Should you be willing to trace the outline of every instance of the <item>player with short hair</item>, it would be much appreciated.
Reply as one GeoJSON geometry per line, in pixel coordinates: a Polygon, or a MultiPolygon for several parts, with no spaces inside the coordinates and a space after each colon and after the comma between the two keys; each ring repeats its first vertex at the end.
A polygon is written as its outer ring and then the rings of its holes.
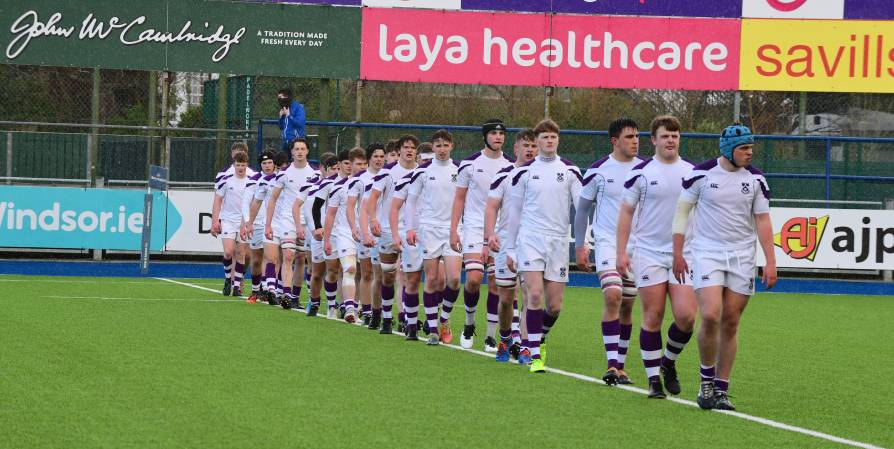
{"type": "Polygon", "coordinates": [[[499,333],[500,339],[496,356],[497,362],[507,362],[511,356],[518,359],[520,363],[530,363],[530,353],[525,347],[523,355],[519,331],[519,317],[516,296],[519,274],[507,266],[507,257],[514,256],[508,253],[506,245],[509,223],[518,223],[518,218],[510,218],[509,214],[518,214],[519,207],[509,202],[510,185],[513,175],[537,155],[536,136],[533,129],[524,129],[516,134],[514,146],[515,164],[500,170],[490,187],[485,215],[485,233],[489,247],[494,255],[495,281],[500,300],[499,311],[499,333]],[[494,229],[499,217],[499,225],[494,233],[494,229]]]}
{"type": "MultiPolygon", "coordinates": [[[[231,163],[225,168],[216,174],[214,183],[215,187],[223,181],[225,177],[230,177],[234,175],[235,171],[235,167],[233,163],[235,156],[239,153],[243,153],[248,154],[248,148],[246,144],[240,141],[232,144],[231,148],[230,159],[231,163]]],[[[229,296],[232,292],[232,280],[235,267],[232,258],[224,257],[222,261],[225,274],[225,282],[222,292],[224,296],[229,296]]],[[[255,172],[251,168],[247,168],[246,175],[248,177],[254,176],[255,172]]],[[[215,194],[212,206],[212,211],[214,207],[214,203],[218,201],[218,198],[215,194]]]]}
{"type": "Polygon", "coordinates": [[[242,227],[240,232],[244,240],[248,241],[251,257],[251,268],[252,282],[251,293],[246,302],[254,304],[263,293],[263,273],[264,267],[263,246],[264,228],[266,221],[266,203],[262,203],[257,217],[251,222],[251,207],[258,185],[262,178],[275,173],[276,167],[274,160],[276,151],[266,151],[257,157],[261,170],[250,177],[246,184],[242,204],[242,227]]]}
{"type": "MultiPolygon", "coordinates": [[[[452,250],[463,253],[464,267],[467,275],[463,293],[466,315],[464,328],[460,343],[463,348],[468,349],[472,347],[476,327],[475,314],[480,295],[479,290],[487,266],[488,274],[488,285],[494,285],[492,260],[484,243],[484,212],[487,201],[489,187],[497,173],[513,163],[502,151],[507,126],[500,119],[489,119],[482,126],[482,134],[485,146],[482,150],[473,154],[460,162],[456,184],[455,196],[451,212],[451,232],[450,239],[452,250]],[[462,226],[462,238],[460,238],[460,222],[462,226]]],[[[488,289],[487,310],[487,335],[485,341],[485,352],[497,352],[495,336],[498,318],[499,297],[494,289],[488,289]]]]}
{"type": "Polygon", "coordinates": [[[530,373],[545,373],[545,364],[540,351],[541,339],[548,333],[556,322],[545,323],[543,309],[545,304],[548,316],[558,317],[562,306],[565,284],[568,280],[568,237],[570,222],[570,212],[580,195],[582,176],[578,167],[573,162],[558,157],[559,137],[559,126],[549,118],[538,123],[534,130],[539,155],[512,176],[510,204],[519,209],[517,216],[518,224],[509,222],[507,239],[509,255],[514,253],[515,257],[507,256],[507,267],[513,271],[520,271],[524,279],[525,301],[525,313],[529,347],[532,359],[530,373]]]}
{"type": "Polygon", "coordinates": [[[381,286],[381,267],[379,262],[377,249],[369,236],[369,218],[366,212],[365,202],[371,189],[374,178],[381,170],[384,165],[385,159],[384,145],[380,143],[374,143],[367,146],[365,153],[368,165],[366,170],[357,175],[359,182],[353,184],[348,193],[347,217],[353,238],[358,242],[357,247],[359,263],[359,271],[358,294],[363,312],[365,325],[370,329],[378,329],[381,323],[381,297],[379,293],[381,286]]]}
{"type": "Polygon", "coordinates": [[[342,272],[342,303],[345,308],[345,321],[352,324],[357,320],[356,286],[357,262],[357,242],[353,236],[353,230],[347,216],[347,209],[357,207],[348,203],[348,195],[350,190],[363,183],[358,176],[367,168],[367,161],[364,149],[357,147],[348,151],[347,159],[350,163],[350,169],[349,176],[335,183],[330,191],[327,203],[327,209],[323,232],[324,249],[327,254],[336,253],[342,272]]]}
{"type": "Polygon", "coordinates": [[[664,378],[664,386],[670,394],[679,395],[681,390],[676,369],[676,360],[691,338],[697,306],[690,278],[680,282],[673,277],[673,248],[671,226],[681,188],[681,180],[694,165],[679,156],[681,123],[676,117],[665,115],[656,117],[651,124],[651,141],[655,149],[654,157],[639,164],[629,172],[624,184],[625,190],[617,225],[617,249],[616,261],[618,273],[625,277],[632,271],[635,275],[642,311],[640,346],[649,384],[649,398],[665,398],[660,373],[664,378]],[[665,313],[666,296],[670,299],[673,321],[669,328],[663,358],[661,352],[661,328],[665,313]],[[631,236],[631,229],[635,239],[632,261],[626,249],[631,236]],[[638,222],[633,226],[634,214],[638,222]]]}
{"type": "Polygon", "coordinates": [[[692,274],[701,320],[698,337],[701,383],[697,401],[702,409],[736,410],[728,396],[729,381],[738,346],[737,342],[738,324],[750,297],[754,293],[755,253],[755,235],[766,258],[762,279],[767,288],[773,288],[777,279],[767,182],[760,170],[750,165],[753,157],[754,137],[750,129],[740,124],[735,124],[723,129],[720,139],[720,157],[695,166],[683,179],[682,188],[673,222],[673,269],[675,278],[682,283],[690,271],[684,256],[684,242],[691,210],[697,206],[693,219],[691,246],[693,255],[692,274]]]}
{"type": "MultiPolygon", "coordinates": [[[[313,214],[313,207],[318,191],[325,190],[334,182],[337,175],[338,163],[337,156],[332,153],[325,153],[320,156],[320,175],[316,181],[302,187],[293,205],[293,219],[300,223],[303,216],[305,241],[310,242],[310,260],[311,264],[309,288],[309,299],[306,312],[307,316],[312,317],[317,316],[321,303],[321,291],[324,287],[324,277],[327,273],[325,259],[325,254],[322,241],[314,239],[315,227],[315,222],[313,214]]],[[[335,288],[329,285],[325,287],[328,301],[332,290],[330,306],[334,308],[336,284],[335,288]]],[[[325,282],[331,282],[331,279],[325,282]]]]}
{"type": "Polygon", "coordinates": [[[632,383],[623,368],[632,331],[632,310],[636,294],[635,281],[631,276],[623,277],[616,269],[616,231],[619,209],[624,190],[624,181],[629,171],[643,160],[637,156],[639,141],[637,122],[627,118],[620,118],[610,123],[609,130],[612,152],[589,167],[584,176],[578,212],[575,217],[576,266],[584,272],[592,271],[589,261],[590,252],[586,235],[588,218],[592,217],[592,232],[595,242],[595,267],[603,293],[601,328],[607,361],[607,369],[602,380],[608,385],[632,383]]]}
{"type": "Polygon", "coordinates": [[[328,206],[333,198],[337,184],[346,182],[351,173],[351,163],[348,150],[343,150],[337,154],[337,170],[331,182],[321,184],[315,195],[311,208],[311,213],[314,224],[313,238],[319,242],[320,251],[324,258],[326,267],[326,271],[324,279],[324,287],[327,298],[327,318],[332,319],[340,318],[339,311],[345,311],[336,301],[336,297],[339,292],[342,279],[342,271],[338,251],[325,251],[325,220],[328,214],[328,206]]]}
{"type": "Polygon", "coordinates": [[[248,246],[240,234],[242,198],[249,178],[247,174],[248,162],[247,153],[237,152],[233,159],[234,174],[224,175],[215,185],[215,197],[212,209],[212,222],[211,235],[215,237],[220,235],[224,253],[225,281],[223,295],[242,296],[242,281],[245,269],[245,260],[248,250],[248,246]],[[235,258],[235,267],[231,266],[235,258]]]}
{"type": "MultiPolygon", "coordinates": [[[[423,298],[427,326],[429,330],[428,345],[438,345],[442,341],[448,344],[453,340],[448,320],[439,321],[439,309],[442,293],[445,302],[453,304],[458,297],[461,273],[462,255],[450,247],[449,215],[454,197],[454,179],[457,173],[457,164],[449,157],[453,147],[453,135],[442,128],[433,134],[431,141],[434,158],[422,163],[396,186],[390,218],[392,232],[396,244],[400,243],[407,247],[404,252],[421,250],[425,275],[423,298]],[[405,221],[405,229],[401,229],[398,218],[402,208],[405,221]],[[405,240],[401,240],[400,236],[405,236],[405,240]],[[442,272],[441,261],[444,265],[442,272]]],[[[418,286],[421,279],[421,270],[412,268],[406,271],[406,282],[407,295],[418,301],[418,286]]],[[[407,340],[413,340],[416,334],[416,323],[410,320],[407,340]]]]}
{"type": "MultiPolygon", "coordinates": [[[[386,164],[374,180],[367,202],[367,212],[370,222],[370,231],[374,237],[379,238],[377,243],[382,274],[382,285],[381,289],[382,305],[382,323],[381,334],[392,334],[392,309],[395,293],[395,281],[401,247],[395,246],[390,227],[383,226],[381,222],[390,223],[390,208],[397,182],[417,167],[415,160],[419,141],[415,136],[405,135],[398,139],[399,157],[398,161],[391,164],[386,164]]],[[[405,269],[409,266],[421,266],[421,252],[415,261],[415,253],[403,255],[402,265],[405,269]]],[[[418,302],[408,310],[408,304],[404,304],[404,313],[418,313],[418,302]]]]}
{"type": "MultiPolygon", "coordinates": [[[[278,273],[281,265],[279,249],[280,245],[279,241],[273,240],[272,235],[268,236],[265,228],[263,243],[263,249],[265,265],[264,274],[266,281],[266,300],[268,304],[273,305],[279,304],[278,291],[278,273]]],[[[262,204],[268,206],[273,203],[270,199],[276,178],[281,168],[287,166],[288,158],[284,153],[276,152],[273,161],[277,170],[273,173],[264,176],[259,179],[250,208],[249,223],[254,223],[258,216],[262,204]]],[[[267,221],[272,218],[267,206],[265,212],[267,221]]],[[[250,237],[254,235],[254,229],[248,229],[250,237]]]]}
{"type": "Polygon", "coordinates": [[[309,150],[306,140],[302,138],[296,138],[291,143],[292,163],[284,170],[277,174],[273,182],[267,209],[265,231],[265,237],[280,246],[282,259],[281,278],[284,291],[281,306],[287,308],[304,309],[300,302],[300,280],[297,284],[297,291],[293,292],[293,273],[303,279],[305,268],[305,253],[308,249],[304,241],[303,234],[299,239],[298,232],[303,223],[294,221],[292,207],[301,187],[314,182],[318,175],[318,171],[307,159],[309,150]]]}

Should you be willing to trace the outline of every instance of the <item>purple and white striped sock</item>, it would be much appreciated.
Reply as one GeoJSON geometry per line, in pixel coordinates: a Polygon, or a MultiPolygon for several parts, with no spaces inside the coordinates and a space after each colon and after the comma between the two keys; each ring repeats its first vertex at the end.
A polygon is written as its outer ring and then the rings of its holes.
{"type": "Polygon", "coordinates": [[[233,259],[223,258],[222,263],[225,275],[225,279],[231,279],[231,276],[233,268],[233,259]]]}
{"type": "Polygon", "coordinates": [[[525,311],[527,328],[528,330],[528,347],[531,353],[532,359],[540,359],[540,346],[543,333],[543,319],[545,314],[543,310],[539,309],[535,310],[530,308],[525,311]]]}
{"type": "Polygon", "coordinates": [[[398,322],[406,323],[406,315],[407,311],[406,310],[406,289],[402,285],[401,289],[401,293],[400,302],[401,306],[398,315],[398,322]]]}
{"type": "Polygon", "coordinates": [[[452,312],[455,303],[459,295],[459,290],[455,290],[448,287],[446,287],[442,292],[441,309],[440,322],[444,323],[448,321],[452,312]]]}
{"type": "Polygon", "coordinates": [[[633,325],[620,323],[620,338],[618,344],[618,348],[617,367],[620,371],[624,369],[626,358],[628,351],[630,339],[632,332],[633,325]]]}
{"type": "Polygon", "coordinates": [[[265,271],[266,283],[267,291],[271,292],[275,292],[276,288],[276,274],[275,265],[272,263],[267,263],[265,266],[265,271]]]}
{"type": "Polygon", "coordinates": [[[601,323],[603,339],[607,361],[607,366],[610,370],[612,368],[619,369],[618,356],[620,333],[620,324],[619,320],[613,320],[611,321],[604,321],[601,323]]]}
{"type": "Polygon", "coordinates": [[[487,321],[487,332],[486,336],[491,337],[495,337],[495,334],[499,319],[498,311],[499,309],[499,295],[489,290],[487,297],[487,313],[486,317],[487,321]]]}
{"type": "Polygon", "coordinates": [[[363,316],[371,315],[372,311],[372,308],[371,304],[362,304],[361,307],[361,311],[363,316]]]}
{"type": "Polygon", "coordinates": [[[245,268],[244,264],[236,262],[233,277],[233,288],[241,288],[242,284],[243,276],[244,276],[245,268]]]}
{"type": "Polygon", "coordinates": [[[423,302],[427,325],[431,332],[437,332],[439,322],[438,319],[439,304],[440,294],[437,292],[427,293],[429,292],[423,292],[423,302]]]}
{"type": "Polygon", "coordinates": [[[512,338],[514,343],[521,343],[520,324],[520,316],[518,308],[518,303],[515,298],[513,301],[513,315],[511,327],[512,334],[512,338]]]}
{"type": "Polygon", "coordinates": [[[336,307],[336,298],[338,290],[338,286],[337,282],[329,282],[324,279],[324,288],[325,294],[327,301],[327,307],[331,309],[336,307]]]}
{"type": "Polygon", "coordinates": [[[382,298],[382,315],[383,319],[393,319],[392,310],[394,302],[395,290],[393,286],[387,286],[383,284],[380,289],[382,298]]]}
{"type": "Polygon", "coordinates": [[[702,382],[713,381],[715,380],[715,369],[714,365],[708,366],[700,364],[700,377],[702,382]]]}
{"type": "Polygon", "coordinates": [[[407,324],[410,330],[414,330],[417,328],[419,304],[419,296],[417,291],[415,294],[409,293],[404,288],[403,290],[404,312],[407,324]]]}
{"type": "Polygon", "coordinates": [[[508,344],[511,342],[512,338],[511,330],[507,330],[501,329],[499,331],[499,337],[501,341],[508,344]]]}
{"type": "Polygon", "coordinates": [[[261,288],[262,280],[262,276],[259,274],[252,273],[251,277],[251,281],[252,285],[251,288],[252,292],[257,292],[262,289],[261,288]]]}
{"type": "Polygon", "coordinates": [[[661,365],[667,367],[674,367],[676,360],[687,344],[692,336],[692,332],[684,332],[680,330],[676,323],[672,323],[668,331],[666,344],[663,359],[662,357],[661,365]]]}
{"type": "Polygon", "coordinates": [[[640,337],[640,344],[643,363],[648,377],[650,381],[659,378],[661,357],[661,332],[651,332],[641,328],[640,337]]]}
{"type": "Polygon", "coordinates": [[[347,298],[343,300],[343,304],[345,309],[345,314],[351,313],[355,313],[356,315],[356,311],[357,305],[353,298],[347,298]]]}
{"type": "Polygon", "coordinates": [[[299,282],[299,285],[296,285],[292,287],[293,296],[300,299],[302,287],[299,282]]]}
{"type": "Polygon", "coordinates": [[[292,289],[289,287],[283,287],[283,296],[291,299],[292,295],[292,289]]]}
{"type": "Polygon", "coordinates": [[[310,298],[310,299],[311,304],[314,306],[319,308],[321,304],[321,298],[317,297],[318,298],[314,298],[312,295],[310,298]]]}
{"type": "Polygon", "coordinates": [[[465,325],[475,325],[475,316],[479,299],[479,291],[473,292],[469,291],[468,288],[464,288],[463,294],[464,300],[464,305],[466,314],[465,321],[465,325]]]}

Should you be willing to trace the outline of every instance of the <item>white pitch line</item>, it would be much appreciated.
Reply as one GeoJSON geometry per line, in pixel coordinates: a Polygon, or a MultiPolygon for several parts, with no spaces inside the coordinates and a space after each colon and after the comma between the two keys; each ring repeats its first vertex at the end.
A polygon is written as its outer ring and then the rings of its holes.
{"type": "Polygon", "coordinates": [[[154,279],[183,286],[194,288],[202,290],[216,293],[220,293],[220,290],[210,288],[188,283],[177,281],[171,279],[154,277],[154,279]]]}
{"type": "Polygon", "coordinates": [[[145,298],[123,297],[88,296],[72,296],[50,295],[43,295],[42,298],[61,299],[87,299],[110,300],[150,301],[166,301],[189,302],[241,302],[244,300],[238,299],[207,299],[185,298],[145,298]]]}
{"type": "MultiPolygon", "coordinates": [[[[775,428],[813,437],[849,446],[867,449],[886,449],[882,447],[844,438],[821,432],[739,412],[720,410],[709,410],[712,412],[719,413],[775,428]]],[[[581,374],[550,367],[546,367],[546,371],[587,382],[604,385],[603,380],[581,374]]],[[[464,349],[459,346],[451,344],[449,345],[441,343],[439,346],[487,357],[494,358],[493,354],[473,349],[464,349]]],[[[185,286],[218,293],[218,290],[208,288],[164,278],[154,278],[159,280],[185,286]]],[[[675,397],[669,396],[666,400],[671,402],[689,406],[698,407],[696,402],[675,397]]],[[[641,394],[648,394],[647,390],[641,388],[624,385],[618,385],[614,388],[641,394]]],[[[317,318],[328,319],[324,313],[317,315],[317,318]]],[[[347,324],[343,320],[333,319],[329,320],[347,324]]],[[[404,335],[395,331],[395,335],[404,335]]],[[[358,327],[358,322],[353,325],[358,327]]]]}

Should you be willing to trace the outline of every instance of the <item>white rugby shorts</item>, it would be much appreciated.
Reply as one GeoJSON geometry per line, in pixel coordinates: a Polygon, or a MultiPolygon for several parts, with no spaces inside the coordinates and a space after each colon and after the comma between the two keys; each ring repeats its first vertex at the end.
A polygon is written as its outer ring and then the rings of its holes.
{"type": "Polygon", "coordinates": [[[550,281],[568,283],[569,253],[569,241],[567,236],[541,235],[531,235],[525,234],[519,236],[516,248],[517,262],[517,268],[519,272],[534,271],[542,271],[545,279],[550,281]]]}
{"type": "MultiPolygon", "coordinates": [[[[639,247],[634,250],[632,261],[637,288],[642,288],[663,283],[668,283],[671,285],[680,285],[673,273],[673,252],[657,251],[646,248],[639,247]]],[[[690,271],[686,277],[684,285],[693,286],[693,280],[691,260],[687,253],[684,257],[690,266],[690,271]]]]}
{"type": "Polygon", "coordinates": [[[753,248],[734,250],[717,249],[710,251],[697,251],[693,259],[692,271],[694,287],[698,289],[711,286],[723,286],[743,295],[753,295],[755,288],[755,249],[753,248]]]}

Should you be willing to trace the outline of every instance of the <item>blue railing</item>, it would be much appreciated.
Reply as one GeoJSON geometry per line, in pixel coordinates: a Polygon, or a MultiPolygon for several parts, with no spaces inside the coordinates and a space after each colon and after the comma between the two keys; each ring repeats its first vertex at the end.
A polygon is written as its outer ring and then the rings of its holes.
{"type": "MultiPolygon", "coordinates": [[[[793,142],[805,145],[823,143],[825,153],[824,171],[820,173],[782,173],[774,172],[764,173],[767,178],[787,179],[796,180],[800,179],[823,180],[825,184],[825,200],[832,200],[832,181],[842,181],[869,182],[894,184],[894,165],[891,165],[892,169],[891,175],[881,176],[851,175],[833,174],[833,149],[836,144],[857,144],[861,143],[891,145],[888,163],[894,163],[894,138],[880,137],[809,136],[769,135],[755,135],[756,140],[771,142],[793,142]]],[[[331,122],[312,120],[307,122],[308,127],[322,127],[348,129],[432,130],[445,129],[452,132],[480,132],[480,126],[376,123],[335,121],[331,122]]],[[[277,126],[277,120],[258,120],[258,135],[256,152],[264,151],[265,140],[280,138],[278,132],[274,137],[264,135],[264,126],[277,126]]],[[[608,131],[588,130],[562,130],[561,135],[571,136],[608,137],[608,131]]],[[[683,138],[703,141],[719,139],[719,135],[703,133],[682,133],[683,138]]],[[[649,132],[640,132],[641,138],[649,138],[649,132]]],[[[518,131],[522,128],[509,128],[510,133],[518,131]]],[[[595,145],[593,152],[594,161],[597,154],[595,145]]]]}

